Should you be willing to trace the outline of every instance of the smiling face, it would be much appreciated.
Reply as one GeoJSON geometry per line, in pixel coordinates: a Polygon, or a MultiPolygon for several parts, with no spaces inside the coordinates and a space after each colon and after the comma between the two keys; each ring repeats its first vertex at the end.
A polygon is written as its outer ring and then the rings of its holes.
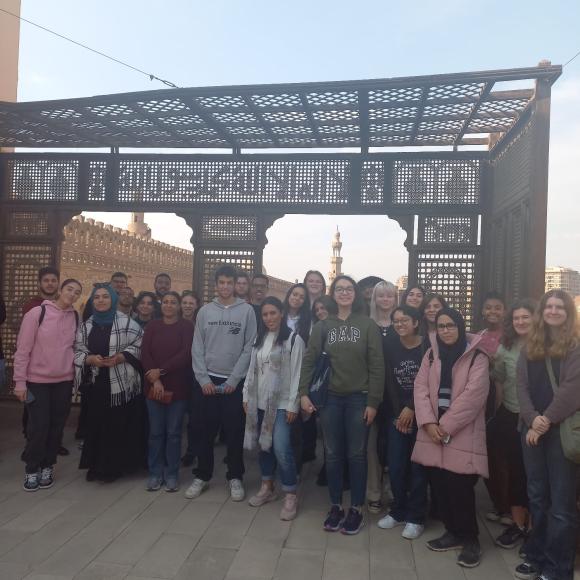
{"type": "Polygon", "coordinates": [[[255,304],[261,304],[266,296],[266,293],[268,289],[268,281],[264,278],[258,277],[252,280],[251,289],[251,295],[252,299],[255,304]]]}
{"type": "Polygon", "coordinates": [[[111,296],[109,292],[106,288],[98,288],[95,292],[93,299],[93,307],[96,312],[106,312],[110,310],[112,305],[112,301],[111,296]]]}
{"type": "Polygon", "coordinates": [[[306,294],[304,289],[300,287],[297,287],[293,289],[288,298],[288,303],[289,307],[294,313],[298,312],[305,302],[306,294]]]}
{"type": "Polygon", "coordinates": [[[314,311],[315,317],[319,320],[324,320],[328,318],[329,314],[326,308],[323,303],[319,302],[317,302],[314,307],[314,311]]]}
{"type": "Polygon", "coordinates": [[[179,315],[180,311],[180,304],[178,299],[174,295],[170,294],[166,294],[163,298],[161,304],[161,311],[164,317],[168,319],[174,319],[179,315]]]}
{"type": "Polygon", "coordinates": [[[81,296],[82,290],[81,286],[75,282],[69,282],[62,287],[60,291],[59,300],[66,306],[72,306],[79,298],[81,296]]]}
{"type": "Polygon", "coordinates": [[[395,307],[397,298],[396,294],[394,291],[383,288],[376,290],[375,298],[377,309],[386,312],[390,312],[395,307]]]}
{"type": "Polygon", "coordinates": [[[482,312],[483,318],[486,324],[494,326],[500,325],[503,320],[505,313],[505,307],[502,301],[498,299],[487,299],[484,303],[482,312]]]}
{"type": "Polygon", "coordinates": [[[444,307],[438,298],[432,298],[425,307],[424,312],[425,317],[430,324],[434,324],[435,322],[437,313],[444,307]]]}
{"type": "Polygon", "coordinates": [[[277,332],[280,328],[283,315],[282,311],[277,308],[273,305],[269,304],[265,304],[261,310],[262,319],[267,329],[271,332],[277,332]]]}
{"type": "Polygon", "coordinates": [[[310,295],[310,296],[314,298],[318,297],[322,294],[324,286],[324,282],[319,274],[311,273],[306,277],[305,284],[310,295]]]}
{"type": "Polygon", "coordinates": [[[161,275],[157,277],[154,283],[155,292],[159,296],[163,296],[171,290],[171,281],[169,277],[165,275],[161,275]]]}
{"type": "Polygon", "coordinates": [[[154,302],[150,296],[144,296],[137,305],[136,309],[140,319],[143,320],[148,320],[153,315],[154,309],[154,302]]]}
{"type": "Polygon", "coordinates": [[[118,294],[120,295],[121,290],[127,287],[127,280],[128,279],[123,276],[116,276],[112,278],[110,284],[113,289],[118,294]]]}
{"type": "Polygon", "coordinates": [[[187,295],[182,298],[181,304],[181,308],[183,317],[188,319],[192,319],[195,311],[197,307],[197,302],[194,297],[190,295],[187,295]]]}
{"type": "Polygon", "coordinates": [[[564,301],[559,298],[551,296],[546,302],[543,312],[543,319],[546,325],[555,329],[563,326],[567,319],[567,313],[565,307],[564,301]]]}
{"type": "Polygon", "coordinates": [[[352,283],[347,279],[342,278],[336,284],[334,288],[334,299],[339,307],[346,308],[351,307],[354,301],[355,295],[355,289],[352,283]]]}
{"type": "Polygon", "coordinates": [[[45,274],[41,279],[39,283],[39,288],[42,296],[46,298],[51,298],[55,297],[58,292],[59,282],[58,278],[55,274],[49,273],[51,274],[45,274]]]}
{"type": "Polygon", "coordinates": [[[424,294],[420,288],[415,287],[411,288],[406,297],[406,304],[415,308],[419,309],[424,298],[424,294]]]}
{"type": "Polygon", "coordinates": [[[401,311],[395,311],[392,322],[395,330],[400,337],[406,337],[414,335],[415,331],[418,326],[418,321],[415,320],[410,316],[401,311]]]}
{"type": "Polygon", "coordinates": [[[525,308],[520,308],[513,311],[512,318],[512,322],[514,329],[516,333],[519,337],[523,337],[527,336],[530,331],[532,326],[533,316],[532,312],[525,308]]]}
{"type": "Polygon", "coordinates": [[[443,343],[450,346],[456,343],[459,337],[459,332],[456,324],[451,317],[443,314],[438,317],[437,322],[437,333],[443,343]]]}
{"type": "Polygon", "coordinates": [[[228,301],[233,298],[235,285],[234,278],[228,276],[220,275],[217,279],[216,286],[216,290],[218,297],[222,300],[228,301]]]}

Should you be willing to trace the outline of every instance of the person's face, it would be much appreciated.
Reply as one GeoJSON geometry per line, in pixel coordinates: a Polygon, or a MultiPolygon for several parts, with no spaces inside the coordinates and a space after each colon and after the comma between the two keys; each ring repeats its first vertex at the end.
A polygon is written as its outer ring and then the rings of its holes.
{"type": "Polygon", "coordinates": [[[251,285],[252,291],[252,298],[256,303],[260,304],[265,298],[268,287],[267,281],[263,278],[257,278],[253,280],[251,285]]]}
{"type": "Polygon", "coordinates": [[[323,281],[319,275],[311,273],[306,278],[305,284],[310,295],[317,297],[321,295],[323,291],[323,281]]]}
{"type": "Polygon", "coordinates": [[[432,298],[425,307],[424,313],[426,318],[429,323],[434,324],[437,314],[443,307],[443,306],[438,298],[432,298]]]}
{"type": "Polygon", "coordinates": [[[456,324],[450,316],[444,315],[440,315],[437,321],[437,333],[443,343],[450,346],[456,343],[458,339],[459,335],[458,329],[456,324]]]}
{"type": "Polygon", "coordinates": [[[249,290],[249,281],[246,277],[241,277],[236,280],[235,286],[235,293],[237,297],[244,299],[248,296],[249,290]]]}
{"type": "Polygon", "coordinates": [[[393,318],[393,323],[395,330],[400,337],[405,337],[410,336],[415,334],[415,330],[418,326],[418,322],[408,315],[401,311],[396,311],[393,318]]]}
{"type": "Polygon", "coordinates": [[[80,285],[74,282],[70,282],[64,286],[60,291],[60,300],[68,306],[70,306],[76,302],[81,295],[82,291],[80,285]]]}
{"type": "Polygon", "coordinates": [[[39,283],[41,293],[45,296],[51,297],[56,295],[58,291],[59,284],[59,280],[57,276],[53,274],[45,274],[41,279],[39,283]]]}
{"type": "Polygon", "coordinates": [[[219,276],[216,283],[216,290],[219,297],[224,300],[228,300],[232,298],[234,293],[234,287],[235,285],[233,277],[219,276]]]}
{"type": "Polygon", "coordinates": [[[155,291],[159,296],[164,296],[167,292],[171,290],[171,280],[166,276],[159,276],[155,281],[154,285],[155,291]]]}
{"type": "Polygon", "coordinates": [[[180,304],[178,300],[175,296],[171,295],[165,295],[162,300],[161,305],[161,311],[164,317],[169,318],[176,318],[180,311],[180,304]]]}
{"type": "Polygon", "coordinates": [[[297,311],[301,308],[305,301],[306,294],[303,288],[298,287],[293,289],[288,299],[289,307],[297,311]]]}
{"type": "Polygon", "coordinates": [[[505,309],[504,305],[501,300],[493,299],[487,299],[484,303],[482,312],[484,321],[489,324],[493,324],[496,325],[501,323],[504,317],[505,313],[505,309]]]}
{"type": "Polygon", "coordinates": [[[112,303],[111,296],[106,288],[100,288],[95,291],[93,298],[93,307],[95,311],[100,312],[105,312],[111,309],[112,303]]]}
{"type": "Polygon", "coordinates": [[[119,276],[111,279],[111,283],[110,281],[111,286],[116,293],[120,295],[121,290],[127,287],[127,281],[128,280],[123,277],[119,276]]]}
{"type": "Polygon", "coordinates": [[[518,336],[522,337],[527,335],[531,329],[532,323],[532,313],[525,308],[521,308],[513,311],[512,318],[512,323],[515,331],[518,336]]]}
{"type": "Polygon", "coordinates": [[[267,329],[272,332],[277,332],[281,325],[281,321],[283,317],[283,313],[274,306],[269,304],[265,304],[261,309],[262,319],[267,329]]]}
{"type": "Polygon", "coordinates": [[[181,307],[184,318],[192,318],[197,305],[194,297],[190,295],[187,295],[182,298],[181,307]]]}
{"type": "Polygon", "coordinates": [[[151,317],[154,311],[154,304],[152,298],[149,296],[144,296],[141,300],[137,306],[136,309],[138,313],[140,318],[147,319],[151,317]]]}
{"type": "Polygon", "coordinates": [[[329,314],[326,308],[321,302],[315,304],[314,313],[317,319],[320,320],[324,320],[328,318],[329,314]]]}
{"type": "Polygon", "coordinates": [[[385,311],[390,311],[394,308],[396,301],[396,296],[394,292],[383,289],[379,289],[381,290],[377,290],[376,297],[376,304],[379,309],[385,311]]]}
{"type": "Polygon", "coordinates": [[[567,314],[563,300],[555,297],[550,297],[547,301],[543,313],[543,317],[544,321],[548,326],[556,328],[561,326],[567,321],[567,314]]]}
{"type": "Polygon", "coordinates": [[[134,298],[134,292],[132,288],[125,286],[127,287],[121,288],[118,292],[120,305],[128,307],[128,306],[132,306],[134,298]]]}
{"type": "Polygon", "coordinates": [[[355,289],[353,285],[349,280],[345,279],[340,279],[337,283],[334,288],[334,298],[337,304],[342,307],[347,307],[352,306],[355,296],[355,289]]]}
{"type": "Polygon", "coordinates": [[[423,292],[418,288],[411,288],[406,298],[406,304],[415,308],[419,308],[424,298],[423,292]]]}

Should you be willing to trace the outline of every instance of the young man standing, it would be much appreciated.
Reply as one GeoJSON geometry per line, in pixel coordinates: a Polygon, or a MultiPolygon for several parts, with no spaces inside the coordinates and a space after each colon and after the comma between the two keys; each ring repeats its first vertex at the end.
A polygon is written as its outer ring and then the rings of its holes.
{"type": "Polygon", "coordinates": [[[23,315],[33,308],[41,305],[44,300],[50,300],[54,301],[58,295],[60,274],[59,270],[51,266],[47,266],[38,270],[38,295],[33,297],[26,301],[22,307],[22,313],[23,315]]]}
{"type": "Polygon", "coordinates": [[[195,376],[202,390],[201,405],[204,432],[200,448],[198,466],[194,472],[195,479],[184,495],[189,499],[197,498],[208,486],[214,471],[214,442],[219,430],[223,426],[227,451],[227,479],[229,483],[232,501],[241,501],[246,497],[242,481],[244,471],[243,446],[245,419],[242,402],[242,390],[245,376],[249,366],[251,350],[256,336],[256,320],[252,307],[234,294],[237,273],[233,267],[225,265],[218,268],[215,275],[217,297],[199,310],[192,349],[192,363],[195,376]]]}
{"type": "Polygon", "coordinates": [[[118,311],[120,311],[130,317],[131,317],[135,298],[133,288],[126,286],[117,291],[119,298],[117,308],[118,311]]]}
{"type": "Polygon", "coordinates": [[[171,277],[166,273],[158,273],[155,278],[154,285],[154,291],[160,303],[164,295],[171,290],[171,277]]]}
{"type": "Polygon", "coordinates": [[[110,283],[113,290],[119,294],[122,289],[127,287],[128,283],[128,278],[126,274],[122,272],[116,272],[112,274],[110,283]]]}
{"type": "Polygon", "coordinates": [[[235,296],[249,303],[250,295],[250,280],[249,276],[246,272],[242,271],[238,271],[237,278],[235,286],[235,296]]]}

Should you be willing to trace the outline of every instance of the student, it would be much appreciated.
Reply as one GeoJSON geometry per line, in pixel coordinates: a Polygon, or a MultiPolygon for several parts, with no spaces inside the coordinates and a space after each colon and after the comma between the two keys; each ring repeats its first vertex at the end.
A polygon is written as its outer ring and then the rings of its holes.
{"type": "Polygon", "coordinates": [[[279,519],[289,521],[297,516],[297,472],[291,440],[292,425],[297,419],[299,407],[298,388],[302,358],[305,345],[299,334],[291,331],[286,322],[287,316],[279,299],[268,296],[261,305],[263,328],[258,334],[252,351],[250,364],[243,391],[243,402],[246,418],[244,445],[246,449],[252,450],[259,446],[259,462],[262,479],[261,489],[249,501],[250,506],[257,507],[277,499],[274,482],[275,469],[277,465],[285,497],[279,519]]]}
{"type": "Polygon", "coordinates": [[[153,292],[144,291],[140,292],[135,301],[135,307],[134,320],[138,323],[140,327],[144,329],[147,324],[154,319],[157,299],[155,294],[153,292]]]}
{"type": "Polygon", "coordinates": [[[59,270],[50,266],[39,269],[38,274],[38,295],[30,298],[22,305],[22,314],[24,315],[33,308],[41,305],[46,300],[50,300],[54,301],[58,295],[60,275],[59,270]]]}
{"type": "Polygon", "coordinates": [[[326,295],[326,282],[322,273],[316,270],[309,270],[305,275],[303,282],[307,289],[310,304],[314,304],[314,301],[321,297],[326,295]]]}
{"type": "Polygon", "coordinates": [[[336,305],[329,296],[325,295],[315,299],[313,303],[312,310],[312,320],[314,324],[321,320],[326,320],[331,313],[336,314],[336,305]]]}
{"type": "Polygon", "coordinates": [[[77,280],[70,279],[63,281],[59,296],[55,301],[45,300],[41,306],[34,307],[25,314],[18,336],[14,364],[15,393],[19,400],[28,404],[27,444],[22,458],[26,464],[23,490],[30,491],[52,487],[54,479],[54,466],[71,404],[74,372],[73,361],[74,353],[73,349],[78,317],[73,306],[82,293],[82,286],[77,280]]]}
{"type": "Polygon", "coordinates": [[[326,404],[320,411],[321,424],[323,429],[329,493],[331,502],[331,508],[324,523],[324,529],[328,531],[340,531],[345,534],[357,534],[363,526],[362,509],[365,503],[367,472],[367,458],[366,447],[369,427],[372,423],[383,395],[384,367],[380,336],[375,323],[363,314],[365,307],[360,291],[351,277],[339,274],[330,287],[330,295],[337,304],[337,314],[314,326],[308,349],[304,359],[300,381],[301,407],[304,412],[310,414],[317,410],[308,396],[308,391],[316,362],[323,349],[328,353],[332,370],[326,404]],[[342,505],[343,479],[343,467],[345,455],[348,459],[351,489],[351,506],[346,517],[342,505]]]}
{"type": "Polygon", "coordinates": [[[424,337],[429,340],[428,348],[431,346],[436,337],[436,315],[440,310],[449,306],[445,298],[441,294],[431,293],[426,295],[420,310],[421,316],[421,332],[424,337]]]}
{"type": "Polygon", "coordinates": [[[266,275],[258,273],[253,276],[251,284],[250,295],[250,303],[255,312],[258,328],[261,324],[260,307],[267,294],[269,286],[269,280],[266,275]]]}
{"type": "Polygon", "coordinates": [[[242,501],[246,495],[242,481],[244,472],[243,451],[244,422],[245,418],[242,403],[243,382],[249,366],[251,351],[256,335],[256,320],[252,307],[241,299],[234,297],[235,282],[237,273],[232,266],[224,265],[216,269],[215,276],[217,296],[212,302],[202,307],[198,314],[192,349],[193,370],[202,390],[201,407],[203,418],[204,435],[201,445],[198,466],[194,472],[195,478],[185,494],[188,499],[197,498],[209,485],[214,469],[214,442],[221,424],[224,430],[227,450],[227,479],[229,483],[231,500],[242,501]]]}
{"type": "Polygon", "coordinates": [[[478,536],[474,488],[479,476],[488,477],[488,470],[485,437],[485,405],[489,389],[489,363],[487,355],[477,347],[482,337],[466,335],[464,319],[458,311],[451,308],[444,308],[438,312],[436,320],[437,335],[435,344],[424,356],[414,384],[415,417],[419,429],[411,460],[427,467],[439,514],[445,527],[445,532],[441,537],[427,542],[427,547],[434,551],[444,551],[461,548],[457,562],[462,567],[475,567],[480,563],[481,553],[478,536]]]}
{"type": "Polygon", "coordinates": [[[110,284],[114,291],[119,295],[120,291],[128,286],[128,276],[123,272],[116,272],[111,275],[110,284]]]}
{"type": "Polygon", "coordinates": [[[132,472],[143,466],[145,451],[143,447],[143,407],[140,356],[142,330],[136,322],[117,310],[118,295],[109,284],[98,284],[93,288],[89,301],[93,313],[87,321],[81,324],[75,342],[75,388],[84,385],[83,392],[87,411],[84,442],[79,468],[87,469],[86,478],[88,482],[98,480],[109,484],[124,474],[132,472]]]}
{"type": "Polygon", "coordinates": [[[573,579],[578,523],[576,500],[577,465],[564,456],[560,434],[560,424],[580,409],[580,335],[574,301],[568,293],[557,289],[548,291],[541,298],[526,345],[522,350],[517,367],[517,388],[521,419],[524,427],[521,433],[524,463],[527,476],[527,487],[532,524],[532,529],[525,545],[525,562],[516,567],[515,576],[524,580],[531,578],[569,580],[573,579]]]}
{"type": "Polygon", "coordinates": [[[493,358],[500,344],[503,333],[503,324],[505,313],[505,305],[502,297],[496,292],[490,292],[485,295],[482,311],[484,329],[479,333],[482,337],[480,344],[480,348],[486,352],[493,358]]]}
{"type": "Polygon", "coordinates": [[[388,514],[377,523],[380,528],[391,529],[400,525],[404,525],[402,536],[407,539],[416,539],[423,533],[427,507],[427,475],[423,466],[411,461],[411,456],[416,439],[417,431],[414,408],[414,381],[421,365],[424,352],[422,338],[419,333],[420,323],[420,314],[418,310],[404,304],[395,308],[392,314],[392,320],[396,335],[389,336],[386,349],[387,387],[389,401],[388,426],[388,460],[391,488],[394,498],[388,514]]]}
{"type": "Polygon", "coordinates": [[[285,315],[286,315],[288,327],[293,331],[298,333],[301,337],[305,345],[308,343],[312,324],[311,315],[311,308],[307,290],[304,284],[299,283],[291,286],[287,292],[283,305],[285,315]]]}
{"type": "Polygon", "coordinates": [[[165,294],[171,290],[171,278],[169,274],[165,273],[159,273],[155,276],[154,285],[154,290],[157,297],[159,304],[165,294]]]}
{"type": "Polygon", "coordinates": [[[183,418],[190,398],[191,382],[191,351],[194,329],[190,322],[182,318],[180,306],[181,298],[177,292],[169,291],[163,296],[161,306],[162,319],[151,321],[145,330],[142,343],[142,362],[146,385],[146,401],[149,419],[148,465],[149,470],[148,491],[158,491],[164,483],[166,492],[176,492],[179,488],[178,480],[181,451],[181,438],[183,418]]]}
{"type": "Polygon", "coordinates": [[[240,270],[238,272],[236,284],[235,289],[235,296],[247,302],[251,301],[250,300],[250,279],[249,275],[245,272],[240,270]]]}
{"type": "Polygon", "coordinates": [[[118,301],[118,310],[126,315],[126,316],[131,317],[133,313],[134,301],[134,292],[132,288],[128,286],[126,286],[118,291],[119,300],[118,301]]]}
{"type": "Polygon", "coordinates": [[[392,314],[397,305],[398,299],[398,295],[396,286],[390,282],[384,281],[380,281],[374,287],[372,291],[369,306],[370,316],[376,323],[380,330],[382,336],[386,337],[390,335],[394,332],[392,325],[392,314]]]}
{"type": "Polygon", "coordinates": [[[201,305],[201,302],[198,295],[193,291],[187,290],[182,292],[181,303],[181,311],[183,319],[189,321],[195,326],[196,319],[198,311],[201,305]]]}
{"type": "Polygon", "coordinates": [[[381,278],[376,276],[367,276],[359,281],[358,285],[361,291],[366,307],[366,311],[369,316],[370,310],[371,299],[375,286],[379,283],[385,281],[381,278]]]}
{"type": "Polygon", "coordinates": [[[502,548],[511,549],[527,537],[528,515],[528,503],[525,471],[522,454],[521,437],[518,430],[519,406],[517,395],[517,383],[516,370],[518,358],[532,327],[532,321],[535,308],[533,303],[527,299],[514,303],[504,320],[504,335],[493,362],[492,378],[496,385],[499,404],[494,420],[500,443],[495,455],[498,464],[492,462],[492,454],[488,451],[490,476],[493,477],[494,471],[498,470],[505,474],[506,495],[510,506],[513,523],[494,542],[502,548]]]}
{"type": "Polygon", "coordinates": [[[424,287],[419,285],[412,285],[407,288],[404,292],[401,299],[401,304],[406,304],[410,306],[420,310],[424,299],[426,295],[426,291],[424,287]]]}

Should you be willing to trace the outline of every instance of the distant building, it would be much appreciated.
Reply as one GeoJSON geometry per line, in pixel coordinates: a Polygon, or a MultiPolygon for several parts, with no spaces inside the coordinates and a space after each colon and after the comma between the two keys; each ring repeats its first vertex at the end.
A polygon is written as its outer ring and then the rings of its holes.
{"type": "Polygon", "coordinates": [[[343,259],[340,254],[341,254],[342,243],[340,237],[340,233],[337,225],[337,229],[333,237],[332,246],[332,256],[330,262],[330,268],[328,281],[329,287],[338,275],[342,274],[342,263],[343,259]]]}
{"type": "Polygon", "coordinates": [[[570,268],[562,267],[548,267],[545,271],[545,290],[547,291],[556,288],[564,290],[572,295],[573,297],[580,296],[580,273],[577,271],[570,268]]]}
{"type": "Polygon", "coordinates": [[[402,275],[397,279],[396,284],[397,288],[401,291],[406,289],[408,284],[408,275],[402,275]]]}

